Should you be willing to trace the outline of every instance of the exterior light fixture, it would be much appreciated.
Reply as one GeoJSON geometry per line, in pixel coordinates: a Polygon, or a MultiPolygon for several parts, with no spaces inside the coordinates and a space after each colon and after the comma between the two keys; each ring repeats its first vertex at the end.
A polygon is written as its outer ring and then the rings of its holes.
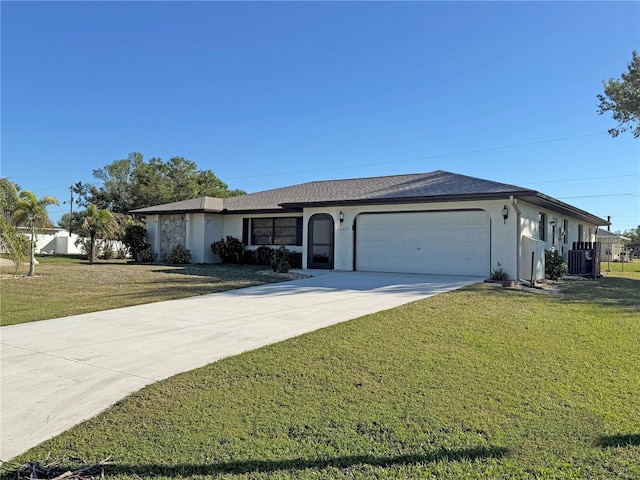
{"type": "Polygon", "coordinates": [[[344,215],[342,211],[340,211],[339,214],[339,219],[340,223],[343,223],[344,219],[344,215]]]}
{"type": "Polygon", "coordinates": [[[504,222],[506,225],[506,220],[508,217],[508,215],[509,211],[507,206],[505,204],[502,209],[502,214],[504,222]]]}

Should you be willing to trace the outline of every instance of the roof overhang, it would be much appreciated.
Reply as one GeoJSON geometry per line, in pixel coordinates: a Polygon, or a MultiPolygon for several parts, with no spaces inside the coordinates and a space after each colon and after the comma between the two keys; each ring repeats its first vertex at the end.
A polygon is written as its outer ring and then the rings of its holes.
{"type": "Polygon", "coordinates": [[[370,205],[387,205],[448,202],[495,200],[507,200],[511,197],[521,199],[526,202],[576,218],[596,226],[604,226],[611,225],[608,221],[593,215],[585,211],[533,190],[519,190],[511,192],[453,195],[446,195],[404,198],[388,198],[353,200],[341,200],[286,203],[280,204],[284,208],[295,208],[300,209],[318,207],[370,205]]]}
{"type": "Polygon", "coordinates": [[[280,205],[284,208],[305,208],[331,206],[381,205],[413,204],[422,203],[431,203],[487,200],[506,199],[517,194],[522,194],[522,190],[517,192],[506,192],[477,194],[447,195],[412,197],[378,198],[351,200],[333,200],[329,201],[285,203],[280,205]]]}
{"type": "Polygon", "coordinates": [[[596,226],[607,226],[611,224],[608,221],[591,214],[590,213],[538,192],[534,192],[534,195],[514,195],[515,198],[519,198],[527,202],[547,209],[556,211],[565,215],[574,217],[596,226]]]}

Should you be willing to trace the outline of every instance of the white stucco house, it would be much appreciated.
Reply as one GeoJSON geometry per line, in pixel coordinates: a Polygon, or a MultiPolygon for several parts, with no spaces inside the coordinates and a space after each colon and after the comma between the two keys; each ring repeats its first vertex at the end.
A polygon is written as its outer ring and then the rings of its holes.
{"type": "Polygon", "coordinates": [[[146,218],[149,241],[161,261],[177,243],[190,248],[194,263],[214,263],[220,261],[210,250],[210,244],[228,235],[241,239],[250,248],[266,245],[278,246],[284,243],[289,250],[302,252],[303,268],[434,274],[467,275],[487,277],[499,262],[512,279],[544,279],[544,250],[555,249],[566,255],[574,241],[595,242],[598,226],[609,225],[607,221],[537,191],[439,170],[429,173],[313,182],[223,199],[206,197],[132,210],[133,214],[146,218]]]}
{"type": "MultiPolygon", "coordinates": [[[[79,237],[75,234],[71,234],[65,229],[55,227],[43,230],[36,233],[36,243],[35,254],[82,254],[81,249],[75,244],[79,237]]],[[[18,231],[31,239],[31,234],[29,228],[25,227],[18,227],[18,231]]]]}
{"type": "Polygon", "coordinates": [[[625,246],[630,240],[629,238],[622,236],[601,228],[597,229],[597,241],[601,243],[601,262],[614,261],[616,262],[621,260],[621,254],[626,261],[628,259],[623,255],[627,252],[625,246]]]}

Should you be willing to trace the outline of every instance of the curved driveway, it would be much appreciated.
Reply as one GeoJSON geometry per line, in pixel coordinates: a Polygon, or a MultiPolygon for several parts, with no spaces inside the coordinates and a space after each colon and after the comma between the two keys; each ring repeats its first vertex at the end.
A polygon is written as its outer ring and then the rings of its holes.
{"type": "Polygon", "coordinates": [[[47,439],[95,415],[127,395],[151,383],[210,363],[220,359],[364,315],[458,288],[483,280],[478,278],[354,272],[314,272],[315,277],[170,301],[79,315],[0,328],[1,351],[0,394],[0,459],[6,461],[47,439]]]}

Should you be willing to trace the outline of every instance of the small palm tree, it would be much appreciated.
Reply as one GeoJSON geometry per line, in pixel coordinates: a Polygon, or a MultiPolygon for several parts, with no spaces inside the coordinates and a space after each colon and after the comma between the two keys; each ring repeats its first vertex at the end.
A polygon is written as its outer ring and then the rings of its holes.
{"type": "Polygon", "coordinates": [[[14,223],[13,217],[13,213],[19,200],[19,188],[7,178],[0,178],[0,247],[14,263],[17,269],[21,263],[25,261],[28,255],[30,242],[26,236],[19,232],[14,223]]]}
{"type": "Polygon", "coordinates": [[[45,207],[51,205],[59,205],[58,200],[51,196],[44,196],[39,199],[30,191],[24,190],[20,192],[19,199],[16,203],[13,213],[13,220],[16,225],[23,225],[28,228],[31,236],[30,247],[30,266],[28,276],[35,276],[35,257],[36,233],[43,229],[53,227],[45,207]]]}
{"type": "Polygon", "coordinates": [[[116,233],[118,229],[118,224],[113,215],[109,210],[100,210],[95,204],[89,204],[83,215],[84,218],[82,226],[82,230],[88,235],[90,240],[89,257],[90,265],[95,262],[97,254],[96,242],[98,238],[104,238],[116,233]]]}

